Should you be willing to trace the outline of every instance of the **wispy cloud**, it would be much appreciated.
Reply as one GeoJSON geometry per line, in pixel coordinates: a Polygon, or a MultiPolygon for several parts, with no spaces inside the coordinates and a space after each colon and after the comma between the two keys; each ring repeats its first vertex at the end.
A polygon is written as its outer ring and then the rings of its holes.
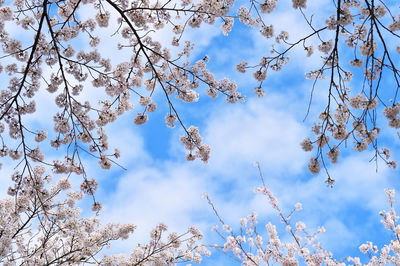
{"type": "MultiPolygon", "coordinates": [[[[368,162],[368,154],[357,154],[339,159],[339,163],[329,169],[332,177],[336,179],[336,185],[332,188],[326,187],[323,182],[326,178],[323,173],[312,177],[305,168],[309,154],[303,153],[298,144],[307,134],[306,126],[298,121],[296,109],[301,103],[297,102],[285,110],[280,106],[279,99],[285,95],[275,94],[270,98],[264,100],[251,100],[247,103],[237,106],[221,105],[212,110],[213,115],[204,121],[204,141],[213,147],[212,156],[208,165],[186,162],[180,159],[153,160],[150,152],[143,148],[148,160],[143,164],[137,164],[134,160],[126,161],[129,170],[118,179],[116,188],[111,194],[107,194],[107,188],[103,188],[105,210],[102,216],[110,221],[133,222],[139,227],[131,243],[146,240],[149,230],[159,221],[168,222],[173,230],[182,230],[190,224],[197,224],[211,237],[208,228],[217,222],[210,209],[201,197],[204,192],[208,192],[228,224],[236,225],[239,219],[254,210],[259,212],[264,221],[271,219],[277,221],[274,211],[269,207],[267,201],[259,196],[253,196],[252,191],[254,187],[260,184],[257,171],[252,165],[256,161],[260,161],[267,185],[277,196],[283,209],[289,212],[297,201],[303,202],[304,210],[294,216],[308,223],[311,232],[321,225],[326,227],[328,232],[322,239],[325,246],[334,250],[339,256],[345,254],[347,250],[357,250],[360,241],[368,239],[370,226],[379,227],[378,211],[386,207],[383,188],[395,186],[394,173],[389,169],[382,167],[375,173],[375,165],[368,162]],[[339,240],[343,240],[339,246],[339,240]]],[[[179,147],[172,150],[183,158],[183,152],[175,138],[174,144],[179,147]]],[[[140,144],[142,136],[134,136],[140,144]]],[[[131,245],[121,244],[126,250],[131,245]]],[[[129,140],[129,130],[124,137],[129,140]]]]}

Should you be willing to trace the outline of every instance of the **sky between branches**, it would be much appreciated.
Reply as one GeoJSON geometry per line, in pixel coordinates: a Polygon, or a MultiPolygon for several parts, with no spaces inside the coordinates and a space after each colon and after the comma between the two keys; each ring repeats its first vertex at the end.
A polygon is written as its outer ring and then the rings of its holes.
{"type": "MultiPolygon", "coordinates": [[[[318,83],[311,111],[306,121],[302,122],[306,113],[312,82],[304,80],[304,72],[316,67],[318,54],[306,62],[300,60],[304,55],[304,51],[296,51],[287,67],[280,73],[271,73],[265,84],[266,97],[259,99],[253,96],[253,88],[257,85],[250,77],[236,72],[235,65],[244,59],[257,61],[260,55],[269,50],[262,37],[236,23],[229,37],[222,36],[218,24],[186,33],[186,37],[196,43],[195,53],[191,56],[200,59],[207,54],[211,59],[209,66],[220,79],[226,76],[238,82],[239,87],[248,101],[227,106],[222,96],[212,101],[203,94],[197,104],[176,104],[186,125],[197,125],[203,133],[204,141],[212,146],[211,157],[207,165],[197,162],[184,161],[184,151],[177,138],[183,133],[179,127],[172,130],[164,126],[164,117],[167,112],[166,106],[161,105],[144,126],[136,126],[132,123],[136,110],[131,111],[116,122],[106,127],[109,134],[110,147],[121,149],[121,157],[119,161],[127,170],[115,166],[109,171],[101,170],[92,158],[85,158],[88,176],[97,176],[99,183],[98,200],[104,204],[104,210],[101,214],[104,222],[116,222],[133,223],[139,227],[130,240],[117,243],[109,252],[129,252],[132,246],[147,239],[150,229],[159,222],[165,222],[173,230],[179,231],[192,224],[199,226],[206,235],[206,241],[215,241],[216,237],[209,229],[218,222],[201,194],[208,193],[224,218],[234,229],[240,219],[254,210],[263,218],[258,221],[266,223],[270,218],[277,224],[279,220],[265,199],[252,193],[253,188],[259,184],[258,173],[253,163],[259,160],[267,184],[277,197],[283,210],[290,211],[296,202],[302,202],[304,210],[293,217],[305,222],[311,232],[323,225],[328,232],[321,238],[324,247],[333,252],[337,259],[348,255],[361,256],[357,246],[369,240],[379,245],[391,238],[380,223],[379,211],[386,208],[384,188],[399,188],[398,170],[389,169],[378,162],[378,173],[375,163],[369,163],[371,153],[354,153],[349,142],[348,151],[344,150],[337,164],[328,168],[336,181],[334,188],[325,187],[325,174],[311,175],[307,169],[309,155],[301,150],[300,142],[310,134],[309,129],[318,114],[318,110],[325,104],[324,82],[318,83]]],[[[295,10],[280,11],[273,15],[277,25],[289,30],[290,36],[294,39],[302,33],[301,18],[295,10]]],[[[30,123],[47,124],[48,107],[52,101],[43,93],[35,115],[30,117],[30,123]]],[[[396,160],[399,148],[395,131],[388,129],[382,137],[381,146],[390,145],[396,160]]],[[[123,53],[111,49],[113,43],[104,41],[99,48],[100,54],[107,54],[111,57],[122,57],[123,53]]],[[[207,265],[230,265],[225,257],[217,256],[203,262],[207,265]]],[[[4,165],[0,182],[8,182],[12,167],[4,165]]],[[[310,9],[326,12],[323,1],[313,1],[319,3],[308,3],[310,9]]],[[[96,90],[88,90],[85,96],[96,97],[96,90]]],[[[45,150],[55,158],[60,155],[51,150],[45,150]]],[[[169,39],[168,35],[160,35],[160,40],[169,39]]],[[[382,127],[386,127],[386,121],[380,121],[382,127]]],[[[82,10],[82,16],[91,10],[82,10]]],[[[76,180],[75,186],[79,186],[81,180],[76,180]]],[[[104,39],[112,33],[105,32],[104,39]]],[[[156,93],[155,99],[162,96],[156,93]]],[[[4,188],[0,193],[5,194],[4,188]]]]}

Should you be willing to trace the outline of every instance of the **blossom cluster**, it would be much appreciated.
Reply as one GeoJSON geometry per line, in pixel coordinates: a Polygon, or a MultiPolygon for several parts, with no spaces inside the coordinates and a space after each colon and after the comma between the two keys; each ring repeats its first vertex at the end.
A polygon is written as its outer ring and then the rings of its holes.
{"type": "Polygon", "coordinates": [[[380,212],[382,219],[381,221],[385,228],[391,232],[393,239],[386,245],[380,249],[370,241],[359,246],[360,257],[347,256],[345,259],[335,259],[333,253],[323,248],[318,237],[326,232],[325,228],[321,226],[317,228],[315,233],[310,234],[305,223],[301,221],[294,222],[293,217],[295,213],[301,211],[302,207],[301,203],[296,203],[293,209],[288,215],[284,215],[279,206],[278,201],[271,191],[265,186],[261,171],[260,175],[263,186],[256,188],[254,192],[264,195],[268,200],[270,205],[275,211],[281,223],[276,225],[269,221],[259,226],[260,221],[266,218],[260,219],[257,213],[253,211],[246,217],[240,218],[240,223],[237,230],[226,224],[220,216],[207,194],[206,198],[213,209],[216,216],[223,226],[220,230],[217,225],[211,229],[217,232],[223,239],[223,244],[214,244],[213,247],[238,261],[243,265],[269,265],[273,264],[286,265],[332,265],[345,266],[347,261],[350,265],[398,265],[400,262],[400,226],[394,206],[395,190],[386,188],[385,193],[390,206],[390,211],[384,211],[380,212]],[[362,264],[360,258],[364,254],[368,254],[367,262],[362,264]],[[280,236],[277,231],[287,232],[280,236]],[[277,230],[280,227],[285,230],[277,230]]]}
{"type": "MultiPolygon", "coordinates": [[[[308,137],[300,144],[305,151],[315,151],[315,155],[311,159],[308,167],[311,173],[318,174],[323,166],[327,170],[327,157],[333,164],[338,161],[342,144],[351,141],[355,150],[361,152],[370,148],[375,149],[375,160],[382,158],[389,167],[396,167],[396,162],[385,155],[383,151],[387,147],[379,148],[377,140],[380,129],[377,125],[379,117],[375,114],[383,112],[388,119],[390,127],[398,129],[398,118],[393,114],[398,106],[397,89],[386,91],[379,90],[383,80],[390,80],[394,87],[398,87],[398,68],[396,64],[398,47],[389,44],[390,40],[385,36],[387,34],[397,40],[400,27],[399,20],[393,15],[396,11],[386,5],[372,1],[339,1],[332,9],[332,14],[322,24],[313,20],[315,10],[308,10],[306,1],[293,0],[292,5],[303,17],[309,28],[304,30],[303,36],[295,39],[290,37],[290,32],[285,30],[274,32],[274,26],[263,13],[269,13],[274,11],[279,1],[267,1],[259,5],[253,5],[251,10],[244,8],[239,9],[239,20],[245,24],[260,29],[261,34],[268,39],[267,43],[271,45],[270,55],[265,55],[256,65],[246,61],[240,62],[235,69],[242,74],[252,69],[254,78],[260,84],[253,89],[260,98],[265,95],[263,88],[269,71],[280,71],[289,62],[290,52],[300,48],[304,49],[308,58],[316,54],[321,60],[321,68],[306,72],[306,79],[314,80],[310,100],[318,88],[322,86],[327,90],[327,103],[312,129],[315,137],[308,137]],[[359,72],[356,68],[362,68],[360,75],[354,80],[354,74],[359,72]],[[319,80],[328,80],[328,85],[323,81],[319,87],[319,80]],[[389,75],[383,74],[385,70],[389,75]],[[392,94],[391,99],[387,95],[392,94]]],[[[306,114],[309,115],[312,103],[311,99],[306,114]]],[[[327,182],[331,184],[335,181],[330,178],[328,173],[327,182]]]]}
{"type": "MultiPolygon", "coordinates": [[[[67,177],[61,178],[53,185],[51,175],[47,174],[44,166],[40,165],[34,168],[31,175],[23,177],[20,173],[16,172],[12,177],[14,186],[9,189],[8,193],[11,197],[0,200],[0,263],[7,265],[13,265],[21,263],[31,265],[61,265],[65,264],[72,265],[84,264],[117,265],[170,265],[170,263],[191,262],[200,263],[203,257],[211,254],[204,245],[198,244],[203,236],[201,232],[193,226],[183,233],[169,233],[165,240],[163,236],[167,231],[167,225],[160,224],[150,232],[151,237],[149,243],[140,245],[132,250],[129,258],[119,255],[105,255],[101,258],[98,253],[110,245],[111,241],[122,239],[127,239],[136,228],[133,224],[110,223],[102,226],[101,221],[97,213],[94,217],[82,217],[82,210],[76,206],[85,194],[93,195],[97,183],[93,180],[85,180],[81,186],[81,191],[71,190],[72,185],[67,177]],[[38,226],[30,226],[34,223],[38,226]]],[[[97,212],[99,203],[95,202],[94,207],[97,212]]]]}
{"type": "Polygon", "coordinates": [[[187,154],[186,159],[189,161],[195,160],[197,158],[201,159],[204,163],[207,163],[210,156],[210,152],[211,150],[209,145],[207,144],[202,144],[202,138],[199,133],[199,129],[196,127],[192,126],[186,131],[188,132],[187,136],[182,136],[181,135],[180,140],[184,145],[185,149],[189,151],[189,154],[187,154]]]}

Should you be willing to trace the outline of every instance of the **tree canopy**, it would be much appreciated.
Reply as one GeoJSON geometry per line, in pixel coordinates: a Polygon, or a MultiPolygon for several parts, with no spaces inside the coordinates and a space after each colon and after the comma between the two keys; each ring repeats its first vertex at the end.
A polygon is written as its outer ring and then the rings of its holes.
{"type": "MultiPolygon", "coordinates": [[[[240,220],[240,234],[225,223],[208,195],[207,199],[223,229],[218,232],[225,242],[219,246],[200,244],[204,234],[191,224],[183,233],[166,233],[168,227],[162,222],[151,231],[149,243],[133,247],[130,255],[102,255],[102,250],[114,240],[128,238],[135,228],[132,224],[102,224],[98,215],[103,206],[95,196],[100,181],[87,175],[85,158],[90,157],[100,168],[125,167],[118,162],[121,155],[117,147],[110,147],[107,126],[125,115],[131,117],[129,127],[145,125],[156,111],[166,113],[164,124],[182,133],[179,140],[186,151],[186,161],[200,160],[206,164],[212,157],[212,146],[201,136],[202,128],[184,117],[186,111],[205,99],[224,99],[227,104],[242,104],[254,94],[259,98],[268,97],[268,79],[277,72],[284,71],[294,61],[315,67],[306,71],[305,77],[309,82],[308,100],[303,111],[305,121],[313,121],[309,135],[302,136],[301,149],[311,154],[307,167],[311,174],[319,174],[323,168],[327,185],[334,186],[336,176],[330,175],[330,167],[338,162],[341,153],[373,152],[371,160],[396,169],[396,160],[392,159],[390,141],[385,140],[400,128],[400,106],[398,97],[400,74],[398,68],[400,19],[398,3],[384,0],[325,0],[322,5],[301,0],[284,1],[176,0],[17,0],[0,2],[0,77],[2,86],[0,96],[0,131],[2,164],[13,167],[10,186],[1,186],[9,195],[0,201],[0,262],[6,265],[51,265],[90,263],[110,265],[166,265],[192,261],[198,264],[213,248],[228,253],[243,265],[261,265],[275,262],[286,265],[298,265],[299,261],[312,265],[343,263],[319,245],[317,235],[326,232],[321,226],[316,234],[307,233],[305,224],[299,221],[294,226],[289,223],[291,215],[303,208],[299,202],[287,217],[283,214],[274,195],[267,187],[258,163],[262,186],[255,191],[266,196],[293,241],[289,243],[281,242],[274,224],[266,223],[268,241],[263,241],[263,235],[257,231],[257,213],[240,220]],[[242,49],[230,35],[237,28],[244,43],[256,36],[265,50],[256,59],[228,60],[237,70],[228,77],[221,77],[213,67],[213,58],[205,53],[198,54],[196,47],[202,45],[194,36],[207,25],[217,25],[226,37],[220,47],[224,57],[229,58],[242,49]],[[285,16],[289,8],[295,12],[301,32],[292,29],[276,17],[285,16]],[[83,217],[77,204],[86,197],[90,198],[94,217],[83,217]],[[254,85],[250,90],[240,87],[236,81],[244,78],[254,85]],[[71,179],[79,179],[80,190],[72,190],[71,179]],[[37,114],[39,106],[47,110],[37,114]],[[313,105],[316,96],[319,104],[313,105]]],[[[394,190],[388,189],[386,194],[392,210],[381,213],[385,227],[393,233],[393,240],[381,249],[369,242],[360,246],[361,252],[371,254],[370,264],[399,263],[400,229],[394,209],[394,190]]],[[[361,259],[351,256],[347,259],[358,266],[361,259]]],[[[303,77],[304,73],[300,71],[292,75],[303,77]]]]}

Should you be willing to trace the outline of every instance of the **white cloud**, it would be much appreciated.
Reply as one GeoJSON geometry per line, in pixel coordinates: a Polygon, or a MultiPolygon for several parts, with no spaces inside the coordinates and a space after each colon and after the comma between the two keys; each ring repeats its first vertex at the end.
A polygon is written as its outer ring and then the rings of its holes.
{"type": "Polygon", "coordinates": [[[245,166],[246,168],[256,161],[262,162],[263,167],[271,170],[274,174],[281,173],[285,174],[299,172],[304,166],[306,159],[306,155],[302,151],[299,144],[306,135],[306,131],[303,125],[297,122],[294,117],[284,110],[279,110],[276,106],[271,107],[272,103],[270,99],[264,100],[256,100],[250,100],[247,105],[227,106],[221,111],[216,110],[207,125],[205,141],[210,143],[213,148],[210,164],[213,169],[227,170],[228,165],[231,172],[236,171],[236,167],[245,166]]]}
{"type": "Polygon", "coordinates": [[[199,225],[196,219],[200,219],[200,227],[203,231],[208,226],[202,226],[202,222],[201,217],[207,208],[207,206],[201,196],[205,190],[205,183],[201,180],[205,177],[200,173],[196,174],[190,168],[183,166],[178,167],[173,164],[164,164],[162,165],[151,165],[147,168],[135,169],[129,172],[120,179],[115,193],[107,196],[108,200],[105,200],[105,209],[103,213],[103,222],[116,222],[132,223],[138,226],[132,239],[118,243],[113,249],[127,252],[138,243],[146,243],[149,239],[148,235],[152,228],[160,222],[166,223],[169,227],[169,231],[184,232],[190,225],[195,224],[199,225]]]}
{"type": "MultiPolygon", "coordinates": [[[[311,231],[322,225],[330,231],[322,239],[324,243],[329,243],[328,247],[342,253],[349,247],[357,247],[359,239],[345,219],[350,213],[358,219],[358,210],[352,207],[358,206],[369,214],[376,213],[386,207],[383,189],[395,185],[391,170],[382,166],[376,174],[374,164],[369,163],[369,154],[358,154],[340,158],[338,164],[330,168],[330,174],[336,181],[336,185],[332,188],[325,187],[324,181],[326,177],[323,172],[316,176],[311,176],[306,169],[308,154],[300,150],[299,143],[307,133],[305,126],[297,122],[300,115],[296,111],[299,105],[296,101],[287,109],[282,109],[280,100],[283,95],[275,94],[270,99],[260,100],[250,100],[248,103],[236,106],[219,106],[212,111],[212,117],[206,121],[203,132],[204,142],[212,145],[212,156],[208,165],[167,160],[152,160],[150,154],[146,164],[139,165],[132,162],[132,166],[126,174],[121,177],[115,191],[102,200],[106,207],[103,215],[110,221],[132,222],[139,227],[132,241],[118,244],[115,250],[124,247],[124,250],[137,241],[142,241],[146,239],[151,228],[159,221],[167,222],[174,230],[182,231],[191,224],[199,224],[209,237],[208,227],[218,222],[208,205],[201,197],[203,192],[209,193],[218,210],[227,223],[236,226],[240,218],[255,210],[261,215],[263,223],[271,219],[276,221],[276,215],[263,197],[253,196],[252,191],[260,182],[256,168],[251,165],[256,161],[260,161],[264,176],[267,185],[277,197],[284,213],[288,213],[298,201],[303,202],[304,210],[296,214],[293,221],[300,219],[305,221],[311,231]],[[347,245],[337,245],[341,239],[346,241],[347,245]]],[[[378,223],[373,215],[368,215],[365,219],[369,224],[378,223]]],[[[359,225],[358,232],[368,235],[363,229],[363,225],[359,225]]],[[[183,148],[173,150],[183,157],[183,148]]],[[[174,145],[179,145],[176,140],[174,145]]]]}
{"type": "MultiPolygon", "coordinates": [[[[299,143],[304,132],[303,126],[296,122],[290,114],[267,107],[266,103],[262,101],[255,101],[244,105],[231,107],[226,106],[215,113],[215,118],[206,123],[205,135],[205,142],[211,144],[213,148],[212,158],[208,166],[200,163],[161,161],[150,160],[143,164],[137,164],[132,157],[129,170],[119,180],[115,190],[112,194],[100,199],[105,204],[104,217],[109,221],[131,222],[139,226],[135,240],[146,240],[151,227],[160,221],[166,222],[173,228],[183,230],[187,225],[199,223],[207,230],[216,220],[212,215],[211,209],[202,198],[202,193],[206,192],[210,194],[214,202],[229,223],[235,223],[239,218],[247,215],[249,203],[254,209],[263,204],[258,200],[252,201],[252,188],[249,184],[258,184],[257,171],[252,165],[258,160],[266,163],[264,169],[270,169],[274,174],[288,172],[292,174],[300,171],[304,165],[305,158],[304,153],[300,151],[299,143]],[[238,193],[244,197],[239,197],[238,193]]],[[[110,134],[110,141],[115,138],[121,138],[110,134]]],[[[184,156],[182,150],[178,149],[180,157],[184,156]]],[[[107,188],[103,188],[105,194],[107,188]]]]}
{"type": "MultiPolygon", "coordinates": [[[[358,244],[360,240],[360,236],[355,233],[353,229],[345,225],[339,216],[337,219],[333,218],[326,223],[324,228],[328,231],[320,238],[324,240],[322,247],[327,250],[334,252],[333,255],[335,255],[335,251],[340,252],[353,248],[358,247],[357,242],[358,244]]],[[[342,258],[337,258],[340,259],[342,258]]]]}

